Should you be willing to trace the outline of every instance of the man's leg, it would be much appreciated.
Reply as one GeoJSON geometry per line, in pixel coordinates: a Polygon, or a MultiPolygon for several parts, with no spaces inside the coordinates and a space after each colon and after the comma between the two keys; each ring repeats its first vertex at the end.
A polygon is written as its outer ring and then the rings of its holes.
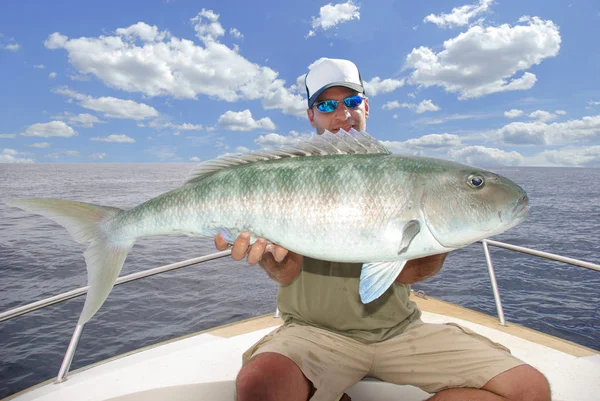
{"type": "Polygon", "coordinates": [[[336,400],[343,396],[345,390],[363,378],[372,364],[373,356],[366,346],[356,340],[314,327],[290,325],[281,327],[261,340],[244,353],[243,364],[236,381],[237,399],[241,401],[256,400],[296,400],[327,401],[336,400]]]}
{"type": "Polygon", "coordinates": [[[438,393],[428,401],[451,401],[456,400],[463,401],[467,400],[496,401],[551,401],[551,396],[550,387],[545,377],[536,369],[528,365],[520,365],[496,376],[487,383],[480,389],[457,388],[444,390],[438,393]]]}
{"type": "Polygon", "coordinates": [[[312,384],[304,375],[297,365],[287,357],[277,353],[267,352],[255,356],[242,368],[238,374],[236,381],[237,401],[276,401],[280,400],[299,401],[307,401],[312,389],[312,384]]]}
{"type": "Polygon", "coordinates": [[[430,399],[434,401],[453,400],[520,400],[524,399],[533,401],[550,399],[548,382],[540,372],[511,355],[508,349],[464,327],[452,324],[426,324],[418,321],[411,324],[403,334],[376,345],[378,352],[372,375],[388,382],[413,385],[435,395],[430,399]]]}

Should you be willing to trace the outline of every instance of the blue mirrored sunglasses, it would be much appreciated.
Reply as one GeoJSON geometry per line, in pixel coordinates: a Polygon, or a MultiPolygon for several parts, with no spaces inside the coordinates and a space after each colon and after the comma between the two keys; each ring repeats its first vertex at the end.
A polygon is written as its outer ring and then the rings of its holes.
{"type": "MultiPolygon", "coordinates": [[[[335,111],[339,105],[340,101],[334,100],[325,100],[325,101],[317,103],[316,106],[318,110],[324,113],[331,113],[335,111]]],[[[363,101],[363,97],[359,95],[354,95],[356,96],[351,96],[344,99],[343,98],[343,102],[347,108],[355,108],[359,106],[363,101]]]]}

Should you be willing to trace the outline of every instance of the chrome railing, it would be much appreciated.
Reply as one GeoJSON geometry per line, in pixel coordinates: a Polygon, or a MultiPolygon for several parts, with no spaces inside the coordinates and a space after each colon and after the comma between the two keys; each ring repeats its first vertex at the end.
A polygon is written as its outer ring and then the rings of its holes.
{"type": "Polygon", "coordinates": [[[498,315],[498,318],[501,325],[506,326],[504,314],[500,295],[489,250],[489,245],[519,252],[565,263],[598,271],[600,271],[600,265],[572,258],[564,257],[560,255],[536,250],[497,241],[485,239],[485,240],[480,241],[483,245],[485,255],[494,296],[498,315]]]}
{"type": "MultiPolygon", "coordinates": [[[[115,281],[115,286],[143,278],[204,262],[220,258],[225,257],[231,254],[231,249],[171,264],[135,273],[120,277],[115,281]]],[[[6,312],[0,313],[0,322],[61,302],[87,293],[89,286],[86,286],[38,301],[10,310],[6,312]]],[[[78,325],[76,327],[68,346],[56,379],[56,384],[66,380],[73,357],[82,333],[84,325],[78,325]]]]}
{"type": "MultiPolygon", "coordinates": [[[[600,271],[600,265],[554,254],[491,240],[482,240],[488,268],[500,324],[504,326],[506,325],[499,291],[489,250],[489,246],[494,246],[566,263],[590,269],[600,271]]],[[[116,280],[115,286],[150,276],[212,260],[225,257],[231,254],[231,249],[167,265],[121,277],[116,280]]],[[[86,294],[89,287],[87,286],[73,290],[0,313],[0,322],[82,295],[86,294]]],[[[66,380],[73,357],[83,330],[83,325],[77,325],[68,346],[55,383],[59,383],[66,380]]],[[[275,316],[279,314],[277,308],[275,316]]]]}

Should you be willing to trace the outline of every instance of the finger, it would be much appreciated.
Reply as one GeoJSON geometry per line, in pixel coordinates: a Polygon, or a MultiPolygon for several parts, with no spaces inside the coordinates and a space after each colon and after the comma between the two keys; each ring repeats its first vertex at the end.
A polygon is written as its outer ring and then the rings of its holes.
{"type": "Polygon", "coordinates": [[[219,234],[215,236],[214,240],[215,246],[219,251],[223,251],[227,249],[229,247],[229,243],[222,238],[221,234],[219,234]]]}
{"type": "Polygon", "coordinates": [[[288,252],[288,250],[280,246],[276,245],[275,244],[273,254],[276,261],[279,262],[283,261],[283,259],[287,256],[288,252]]]}
{"type": "Polygon", "coordinates": [[[256,264],[261,260],[266,248],[266,240],[260,237],[250,248],[248,255],[247,260],[249,264],[256,264]]]}
{"type": "Polygon", "coordinates": [[[248,233],[241,233],[238,237],[234,242],[231,254],[232,259],[238,261],[243,259],[246,255],[248,251],[249,241],[250,241],[250,237],[248,233]]]}

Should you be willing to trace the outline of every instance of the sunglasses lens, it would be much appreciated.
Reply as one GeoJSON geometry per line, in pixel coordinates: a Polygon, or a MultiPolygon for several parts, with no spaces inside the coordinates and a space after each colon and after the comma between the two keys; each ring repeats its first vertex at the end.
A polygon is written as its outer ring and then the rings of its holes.
{"type": "MultiPolygon", "coordinates": [[[[316,106],[318,110],[324,113],[330,113],[334,112],[337,108],[339,103],[337,100],[327,100],[317,104],[316,106]]],[[[361,96],[357,95],[356,96],[346,97],[343,101],[347,108],[356,108],[362,103],[363,99],[361,96]]]]}
{"type": "Polygon", "coordinates": [[[336,110],[339,103],[335,100],[328,100],[317,104],[317,109],[322,112],[326,113],[330,113],[336,110]]]}
{"type": "Polygon", "coordinates": [[[347,97],[349,98],[344,99],[344,102],[347,107],[351,108],[355,108],[359,106],[362,102],[362,97],[357,95],[358,96],[347,97]]]}

